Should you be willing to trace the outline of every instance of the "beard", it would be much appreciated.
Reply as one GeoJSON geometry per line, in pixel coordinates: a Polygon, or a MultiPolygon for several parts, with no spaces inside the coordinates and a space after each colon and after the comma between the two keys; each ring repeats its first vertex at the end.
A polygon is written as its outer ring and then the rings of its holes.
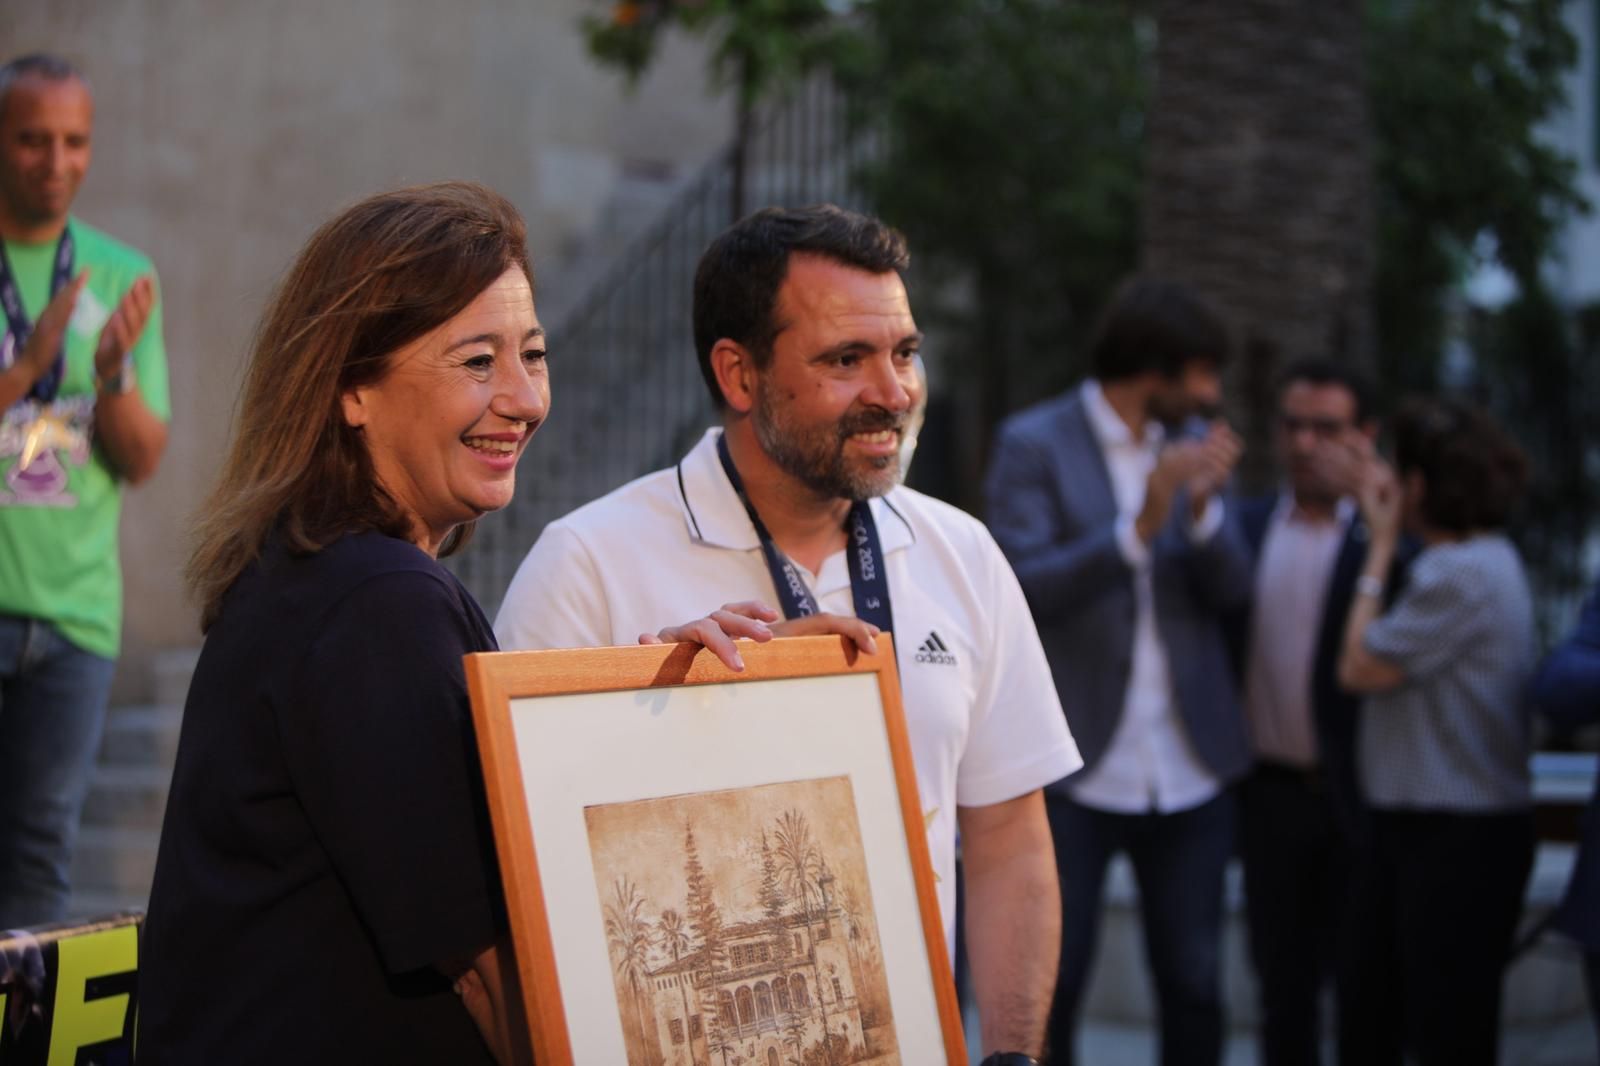
{"type": "Polygon", "coordinates": [[[860,501],[883,495],[899,484],[900,462],[898,453],[850,462],[845,453],[846,441],[854,434],[892,430],[903,434],[906,417],[873,407],[849,411],[836,422],[802,425],[793,421],[772,395],[773,390],[763,383],[757,387],[752,421],[755,435],[763,450],[782,470],[822,497],[860,501]]]}

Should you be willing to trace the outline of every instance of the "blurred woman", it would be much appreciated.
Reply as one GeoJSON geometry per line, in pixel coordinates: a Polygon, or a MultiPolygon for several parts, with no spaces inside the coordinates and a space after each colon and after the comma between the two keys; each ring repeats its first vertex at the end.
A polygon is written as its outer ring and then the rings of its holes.
{"type": "Polygon", "coordinates": [[[523,221],[509,202],[478,184],[448,183],[374,195],[318,230],[282,283],[256,336],[231,448],[216,489],[201,513],[188,576],[208,636],[190,688],[146,925],[140,981],[138,1050],[141,1063],[462,1063],[513,1060],[500,965],[509,956],[502,899],[463,676],[462,655],[496,648],[489,624],[464,588],[436,560],[464,544],[475,519],[511,501],[516,461],[545,417],[550,402],[544,336],[535,312],[523,221]]]}
{"type": "Polygon", "coordinates": [[[1390,975],[1400,994],[1353,1005],[1340,1055],[1345,1063],[1398,1063],[1402,1041],[1421,1066],[1495,1064],[1503,971],[1514,936],[1534,849],[1529,769],[1530,728],[1522,694],[1536,662],[1532,600],[1522,563],[1503,528],[1526,483],[1526,463],[1520,451],[1485,414],[1454,401],[1419,401],[1404,407],[1395,422],[1396,467],[1368,453],[1360,479],[1360,504],[1372,538],[1344,637],[1338,680],[1348,689],[1367,694],[1360,730],[1359,756],[1363,790],[1372,810],[1372,837],[1353,923],[1366,958],[1357,971],[1390,975]],[[1402,527],[1423,544],[1401,592],[1385,610],[1381,597],[1402,527]]]}

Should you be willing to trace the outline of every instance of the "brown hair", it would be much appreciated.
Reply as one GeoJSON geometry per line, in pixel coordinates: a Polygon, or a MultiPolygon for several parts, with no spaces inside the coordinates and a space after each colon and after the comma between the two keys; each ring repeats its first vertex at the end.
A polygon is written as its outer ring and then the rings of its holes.
{"type": "Polygon", "coordinates": [[[1421,508],[1423,517],[1432,527],[1457,534],[1504,528],[1525,489],[1529,467],[1524,453],[1485,411],[1458,400],[1425,398],[1407,401],[1395,418],[1396,467],[1402,476],[1414,471],[1421,473],[1424,486],[1421,508]]]}
{"type": "Polygon", "coordinates": [[[749,350],[757,368],[765,368],[771,360],[773,343],[783,326],[776,319],[777,298],[793,254],[811,254],[875,274],[906,270],[910,260],[904,236],[875,217],[826,204],[796,208],[769,207],[749,215],[718,235],[702,254],[694,277],[692,318],[697,357],[703,378],[719,410],[726,404],[709,357],[719,339],[731,339],[749,350]]]}
{"type": "Polygon", "coordinates": [[[1201,362],[1220,368],[1229,360],[1229,332],[1213,307],[1185,286],[1163,278],[1137,274],[1122,282],[1098,320],[1089,349],[1090,367],[1095,379],[1105,382],[1127,379],[1152,371],[1169,380],[1182,374],[1188,363],[1201,362]]]}
{"type": "MultiPolygon", "coordinates": [[[[520,268],[532,283],[522,217],[508,200],[480,184],[448,182],[396,190],[364,199],[325,224],[315,233],[281,282],[258,327],[237,412],[234,437],[214,491],[197,516],[186,580],[200,605],[202,632],[214,624],[227,591],[275,532],[292,552],[312,554],[346,533],[371,530],[409,539],[412,523],[379,484],[360,433],[345,423],[339,398],[345,390],[379,381],[388,371],[391,354],[455,316],[511,266],[520,268]]],[[[450,533],[439,552],[446,556],[464,544],[473,527],[470,522],[450,533]]]]}

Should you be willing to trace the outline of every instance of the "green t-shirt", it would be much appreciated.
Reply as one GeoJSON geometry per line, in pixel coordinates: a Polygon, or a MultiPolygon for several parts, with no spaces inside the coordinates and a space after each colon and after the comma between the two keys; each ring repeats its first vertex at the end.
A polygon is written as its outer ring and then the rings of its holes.
{"type": "MultiPolygon", "coordinates": [[[[67,331],[65,373],[55,400],[44,409],[37,401],[24,398],[6,410],[0,424],[0,614],[48,620],[81,649],[114,658],[120,646],[122,588],[117,539],[122,485],[93,435],[94,407],[93,358],[101,327],[138,276],[155,273],[149,258],[75,218],[68,220],[75,246],[74,272],[90,271],[67,331]],[[19,461],[29,427],[43,414],[53,419],[44,446],[24,472],[19,461]]],[[[167,421],[170,410],[160,295],[133,353],[137,389],[152,412],[167,421]]],[[[49,301],[55,242],[33,245],[7,241],[3,244],[26,312],[34,322],[49,301]]],[[[0,334],[0,357],[14,347],[0,334]]]]}

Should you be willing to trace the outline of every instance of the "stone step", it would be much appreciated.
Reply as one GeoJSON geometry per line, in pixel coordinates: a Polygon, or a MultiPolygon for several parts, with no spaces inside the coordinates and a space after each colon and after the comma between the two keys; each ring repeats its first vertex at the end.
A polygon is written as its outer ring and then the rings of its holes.
{"type": "Polygon", "coordinates": [[[181,705],[112,707],[107,714],[99,759],[100,766],[158,766],[170,768],[174,762],[182,719],[181,705]]]}
{"type": "Polygon", "coordinates": [[[190,683],[200,651],[198,647],[172,649],[154,654],[150,660],[153,703],[160,706],[184,707],[190,683]]]}
{"type": "Polygon", "coordinates": [[[148,907],[148,892],[83,889],[74,886],[68,907],[68,920],[80,920],[98,918],[128,911],[146,911],[148,907]]]}
{"type": "Polygon", "coordinates": [[[79,831],[70,880],[78,893],[124,897],[147,896],[154,872],[160,830],[112,829],[86,824],[79,831]]]}
{"type": "Polygon", "coordinates": [[[126,765],[102,765],[94,771],[85,803],[82,820],[84,829],[110,830],[159,831],[171,780],[171,766],[166,764],[126,765]]]}

